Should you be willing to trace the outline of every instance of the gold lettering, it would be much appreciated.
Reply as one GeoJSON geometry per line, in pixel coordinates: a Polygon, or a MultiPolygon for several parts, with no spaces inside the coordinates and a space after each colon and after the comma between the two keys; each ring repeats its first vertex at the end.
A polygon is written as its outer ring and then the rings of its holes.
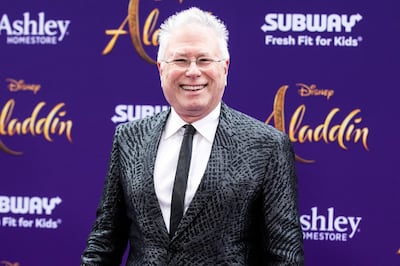
{"type": "MultiPolygon", "coordinates": [[[[279,130],[286,133],[285,124],[285,117],[284,112],[285,108],[284,104],[285,100],[285,95],[288,88],[288,86],[283,86],[279,88],[274,101],[273,113],[269,116],[265,122],[265,123],[269,124],[273,116],[274,122],[274,126],[279,130]]],[[[299,156],[296,153],[295,157],[297,161],[305,163],[313,163],[314,161],[315,160],[310,160],[304,159],[299,156]]],[[[290,141],[294,142],[292,139],[290,141]]],[[[291,136],[288,133],[289,137],[291,136]]]]}
{"type": "Polygon", "coordinates": [[[324,89],[318,89],[316,85],[314,84],[313,84],[309,86],[305,84],[301,83],[295,84],[300,87],[298,90],[300,96],[304,97],[311,96],[324,96],[329,100],[334,94],[334,90],[324,89]]]}
{"type": "Polygon", "coordinates": [[[361,122],[363,118],[355,118],[355,116],[361,112],[360,109],[356,109],[351,112],[344,118],[340,124],[332,125],[332,121],[334,117],[340,110],[339,108],[332,109],[327,116],[324,122],[313,129],[308,125],[301,126],[305,110],[304,104],[303,106],[298,107],[291,119],[289,130],[289,135],[292,141],[301,143],[310,142],[318,142],[323,140],[326,144],[336,142],[340,148],[347,150],[346,142],[358,143],[362,139],[363,147],[367,150],[369,150],[367,142],[369,128],[355,128],[355,125],[361,122]]]}
{"type": "Polygon", "coordinates": [[[12,263],[8,261],[0,261],[0,265],[7,266],[20,266],[20,264],[18,262],[12,263]]]}
{"type": "Polygon", "coordinates": [[[2,151],[8,154],[16,156],[18,155],[22,155],[22,152],[15,151],[10,149],[0,140],[0,151],[2,151]]]}
{"type": "MultiPolygon", "coordinates": [[[[128,15],[121,24],[118,29],[106,30],[106,35],[111,35],[112,37],[102,52],[102,55],[106,55],[110,53],[114,47],[120,35],[125,35],[129,33],[124,29],[128,22],[131,40],[135,49],[141,58],[148,62],[152,64],[156,64],[156,61],[149,56],[145,51],[142,45],[140,37],[139,22],[139,0],[131,0],[129,4],[128,11],[128,15]]],[[[143,41],[145,45],[153,44],[154,46],[158,46],[158,31],[160,30],[155,30],[156,23],[158,18],[159,12],[156,8],[150,14],[146,20],[143,31],[143,41]],[[151,35],[151,42],[150,39],[150,34],[151,35]]]]}
{"type": "MultiPolygon", "coordinates": [[[[159,29],[156,29],[156,25],[158,20],[159,14],[160,13],[158,9],[153,9],[147,17],[143,26],[143,30],[142,41],[141,38],[139,20],[139,0],[130,0],[128,8],[128,15],[121,24],[118,29],[111,29],[105,31],[106,35],[111,35],[112,37],[102,52],[102,55],[106,55],[110,53],[114,47],[120,35],[125,35],[129,33],[124,28],[128,22],[129,28],[129,32],[133,46],[140,57],[146,61],[151,64],[156,64],[156,61],[147,54],[142,45],[150,46],[148,45],[158,46],[158,39],[159,29]]],[[[180,5],[184,0],[179,0],[180,5]]]]}
{"type": "Polygon", "coordinates": [[[12,112],[13,112],[15,104],[15,101],[11,99],[5,105],[3,109],[0,113],[0,135],[5,135],[7,134],[4,127],[8,122],[10,120],[12,112]]]}
{"type": "Polygon", "coordinates": [[[8,87],[10,92],[25,91],[31,91],[35,94],[40,90],[41,86],[37,84],[25,84],[25,81],[23,80],[16,80],[8,78],[6,81],[9,82],[8,87]]]}
{"type": "MultiPolygon", "coordinates": [[[[297,140],[295,134],[299,129],[301,125],[301,120],[302,122],[305,112],[305,105],[300,105],[294,113],[293,116],[298,118],[294,120],[298,122],[296,123],[290,123],[288,135],[292,142],[296,142],[297,140]]],[[[292,120],[293,122],[293,119],[292,120]]]]}
{"type": "MultiPolygon", "coordinates": [[[[63,103],[59,103],[51,109],[49,113],[46,116],[39,118],[39,115],[46,104],[44,101],[37,104],[29,117],[21,121],[17,118],[11,118],[15,105],[15,99],[10,99],[4,106],[0,113],[0,135],[4,136],[25,135],[31,134],[32,136],[43,135],[44,139],[50,142],[53,141],[52,135],[65,135],[68,141],[72,143],[72,137],[71,137],[73,122],[70,120],[63,121],[62,118],[66,116],[66,111],[60,110],[66,105],[63,103]]],[[[13,151],[6,147],[4,143],[0,140],[0,150],[10,154],[17,155],[23,154],[20,152],[13,151]]]]}
{"type": "MultiPolygon", "coordinates": [[[[318,142],[322,141],[328,144],[336,142],[341,149],[348,150],[347,146],[349,142],[357,143],[361,142],[364,149],[368,151],[369,149],[367,142],[368,138],[369,130],[367,127],[361,128],[356,126],[362,122],[362,117],[357,116],[361,113],[361,109],[354,109],[338,124],[334,124],[333,120],[340,111],[340,108],[333,108],[328,114],[323,122],[314,129],[309,125],[304,123],[304,119],[306,111],[306,106],[303,104],[298,107],[293,114],[290,120],[287,134],[292,142],[297,142],[302,144],[306,142],[318,142]]],[[[274,119],[274,127],[286,133],[284,109],[285,96],[288,86],[282,86],[278,91],[275,97],[273,113],[268,117],[265,123],[270,124],[271,120],[274,119]]],[[[312,160],[304,159],[296,155],[296,160],[306,163],[315,162],[312,160]]]]}
{"type": "Polygon", "coordinates": [[[123,29],[128,21],[128,16],[122,23],[118,29],[114,30],[107,30],[105,31],[106,35],[110,35],[113,36],[102,52],[102,55],[105,55],[110,53],[115,45],[117,40],[121,34],[122,35],[128,34],[128,32],[124,30],[123,29]]]}
{"type": "Polygon", "coordinates": [[[154,30],[158,19],[159,13],[158,9],[153,9],[153,10],[146,19],[143,31],[143,43],[146,45],[151,45],[157,46],[158,44],[158,35],[159,29],[155,31],[154,30]],[[150,34],[151,36],[152,34],[151,42],[149,39],[150,34]]]}
{"type": "Polygon", "coordinates": [[[139,0],[131,0],[129,4],[128,11],[128,18],[129,30],[132,42],[136,50],[142,59],[143,59],[149,63],[154,64],[156,64],[156,61],[149,56],[145,51],[141,43],[140,37],[139,24],[139,0]]]}

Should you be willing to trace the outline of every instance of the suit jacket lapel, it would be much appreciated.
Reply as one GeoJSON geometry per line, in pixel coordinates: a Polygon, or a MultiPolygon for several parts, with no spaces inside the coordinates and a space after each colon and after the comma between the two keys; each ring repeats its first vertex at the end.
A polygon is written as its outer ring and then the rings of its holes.
{"type": "Polygon", "coordinates": [[[141,159],[139,158],[143,167],[143,195],[146,195],[146,198],[140,199],[144,202],[143,207],[143,213],[146,217],[145,218],[151,230],[157,230],[156,235],[166,241],[169,241],[169,238],[157,197],[154,188],[154,178],[153,178],[156,155],[158,146],[169,112],[166,112],[153,121],[145,141],[143,146],[141,159]]]}

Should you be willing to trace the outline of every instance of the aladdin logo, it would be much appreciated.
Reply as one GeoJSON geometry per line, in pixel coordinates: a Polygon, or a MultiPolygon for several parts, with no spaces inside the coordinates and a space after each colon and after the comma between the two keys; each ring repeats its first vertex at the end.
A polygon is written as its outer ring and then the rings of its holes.
{"type": "Polygon", "coordinates": [[[16,19],[12,20],[7,14],[3,14],[0,20],[0,35],[5,33],[7,36],[6,40],[7,44],[55,44],[62,41],[68,33],[68,28],[71,22],[70,20],[58,20],[46,19],[45,12],[39,12],[36,18],[28,12],[24,12],[21,19],[16,19]]]}
{"type": "MultiPolygon", "coordinates": [[[[6,102],[2,108],[0,107],[0,136],[20,136],[29,135],[36,136],[41,135],[49,142],[53,142],[53,135],[61,135],[65,134],[69,142],[72,143],[71,133],[73,124],[71,120],[63,120],[67,113],[64,109],[66,103],[58,103],[47,112],[45,111],[46,102],[41,101],[34,107],[32,113],[27,117],[22,119],[13,117],[14,111],[18,102],[12,98],[6,102]]],[[[31,91],[35,94],[37,94],[41,87],[39,84],[27,84],[24,80],[6,79],[9,83],[8,88],[10,92],[27,91],[31,91]]],[[[23,153],[10,149],[0,138],[0,150],[12,155],[20,155],[23,153]]]]}
{"type": "Polygon", "coordinates": [[[117,123],[131,121],[147,117],[168,109],[170,107],[166,105],[154,105],[156,106],[148,105],[117,105],[115,108],[115,115],[111,118],[112,122],[117,123]]]}
{"type": "MultiPolygon", "coordinates": [[[[292,114],[288,127],[286,127],[285,106],[285,101],[286,93],[289,87],[285,85],[279,88],[275,96],[273,110],[272,114],[266,119],[265,123],[270,124],[274,121],[274,126],[281,131],[287,133],[290,139],[294,143],[298,143],[303,144],[307,142],[314,143],[321,142],[328,143],[336,143],[342,150],[348,150],[349,143],[361,143],[365,150],[369,150],[368,143],[369,128],[362,126],[363,119],[361,115],[361,109],[357,108],[343,115],[340,108],[334,108],[327,112],[325,119],[314,128],[306,122],[307,106],[304,104],[299,105],[292,114]]],[[[334,91],[330,89],[320,89],[314,84],[308,86],[299,82],[297,85],[300,96],[305,97],[315,96],[316,97],[324,97],[328,100],[334,95],[334,91]]],[[[295,160],[305,163],[311,163],[315,162],[314,160],[304,159],[297,155],[295,160]]]]}
{"type": "MultiPolygon", "coordinates": [[[[144,48],[146,46],[158,46],[158,35],[159,29],[156,28],[156,26],[160,12],[158,8],[153,9],[147,16],[144,23],[142,28],[139,22],[139,0],[130,0],[127,17],[123,21],[120,26],[116,29],[109,29],[105,31],[106,35],[112,36],[112,37],[102,52],[102,55],[106,55],[110,53],[114,47],[118,39],[122,35],[130,35],[132,43],[135,49],[141,58],[147,62],[151,64],[156,64],[156,61],[147,54],[144,48]],[[128,30],[125,29],[128,24],[128,30]]],[[[177,0],[181,4],[184,0],[177,0]]]]}
{"type": "Polygon", "coordinates": [[[317,207],[313,207],[310,214],[305,214],[300,216],[300,221],[303,232],[303,238],[306,240],[333,241],[347,241],[355,236],[356,233],[360,231],[359,227],[362,219],[361,217],[351,216],[335,216],[335,209],[332,207],[327,209],[328,212],[320,213],[317,207]]]}
{"type": "Polygon", "coordinates": [[[56,206],[60,205],[63,200],[59,197],[48,198],[46,197],[33,197],[11,196],[12,197],[4,196],[0,196],[0,213],[5,214],[36,214],[40,215],[43,214],[47,215],[51,215],[56,206]]]}
{"type": "Polygon", "coordinates": [[[361,21],[362,17],[360,14],[347,15],[341,14],[294,14],[274,13],[270,13],[265,15],[265,24],[260,28],[265,32],[272,32],[277,31],[286,32],[290,31],[297,32],[302,32],[306,31],[311,32],[352,32],[353,27],[360,21],[361,21]]]}

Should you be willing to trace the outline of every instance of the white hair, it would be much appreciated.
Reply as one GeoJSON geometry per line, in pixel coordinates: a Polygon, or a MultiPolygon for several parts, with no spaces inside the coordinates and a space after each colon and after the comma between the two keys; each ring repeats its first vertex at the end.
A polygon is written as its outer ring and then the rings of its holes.
{"type": "Polygon", "coordinates": [[[188,24],[196,24],[202,26],[207,27],[213,30],[217,37],[217,41],[221,52],[224,59],[229,59],[228,43],[228,39],[229,33],[224,23],[219,19],[215,16],[196,7],[191,7],[191,8],[178,12],[168,18],[161,24],[159,33],[158,38],[159,45],[157,57],[157,61],[161,61],[164,60],[165,53],[166,47],[170,37],[174,32],[176,30],[188,24]]]}

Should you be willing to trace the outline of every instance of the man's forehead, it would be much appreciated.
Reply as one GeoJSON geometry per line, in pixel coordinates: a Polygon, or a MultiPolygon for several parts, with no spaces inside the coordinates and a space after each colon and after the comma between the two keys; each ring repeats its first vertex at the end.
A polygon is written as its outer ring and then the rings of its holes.
{"type": "Polygon", "coordinates": [[[207,50],[208,51],[203,51],[199,50],[195,51],[191,50],[179,49],[180,48],[169,51],[169,55],[170,54],[174,56],[186,56],[184,57],[192,56],[197,56],[195,57],[207,56],[211,55],[211,52],[207,50]]]}

